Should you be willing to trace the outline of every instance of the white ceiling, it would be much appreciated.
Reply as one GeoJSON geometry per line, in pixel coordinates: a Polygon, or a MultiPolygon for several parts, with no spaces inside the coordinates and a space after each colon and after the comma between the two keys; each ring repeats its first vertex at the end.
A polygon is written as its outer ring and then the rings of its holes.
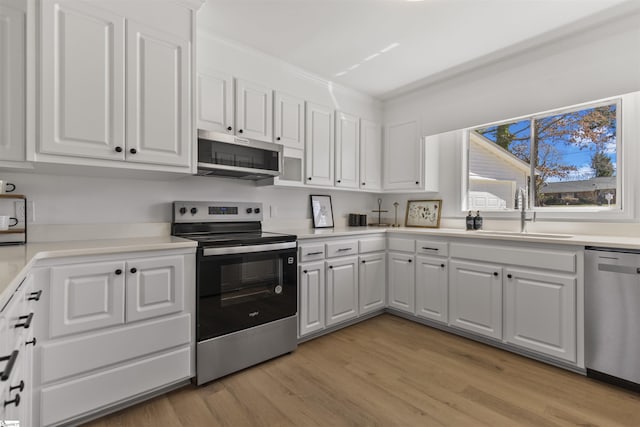
{"type": "Polygon", "coordinates": [[[484,59],[531,45],[572,29],[583,28],[605,17],[609,18],[630,5],[634,7],[640,4],[638,0],[340,0],[208,0],[198,13],[198,27],[223,38],[254,48],[330,80],[380,98],[385,98],[401,91],[403,87],[446,75],[447,71],[479,63],[484,59]]]}

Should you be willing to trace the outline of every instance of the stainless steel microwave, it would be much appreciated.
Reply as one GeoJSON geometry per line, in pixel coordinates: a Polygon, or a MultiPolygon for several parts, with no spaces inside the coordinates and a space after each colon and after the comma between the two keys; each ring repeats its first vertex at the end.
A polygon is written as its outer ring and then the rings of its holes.
{"type": "Polygon", "coordinates": [[[283,165],[283,146],[280,144],[264,142],[213,131],[198,130],[198,175],[209,176],[223,176],[251,180],[256,180],[278,176],[282,173],[283,165]]]}

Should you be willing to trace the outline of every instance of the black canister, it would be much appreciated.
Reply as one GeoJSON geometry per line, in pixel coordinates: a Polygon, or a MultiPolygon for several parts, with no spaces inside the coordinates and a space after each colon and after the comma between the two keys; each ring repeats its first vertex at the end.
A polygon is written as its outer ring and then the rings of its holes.
{"type": "Polygon", "coordinates": [[[359,224],[359,215],[357,214],[349,214],[349,217],[348,222],[349,226],[358,226],[359,224]]]}
{"type": "Polygon", "coordinates": [[[359,216],[359,225],[362,226],[367,226],[367,216],[366,214],[362,214],[360,215],[359,216]]]}

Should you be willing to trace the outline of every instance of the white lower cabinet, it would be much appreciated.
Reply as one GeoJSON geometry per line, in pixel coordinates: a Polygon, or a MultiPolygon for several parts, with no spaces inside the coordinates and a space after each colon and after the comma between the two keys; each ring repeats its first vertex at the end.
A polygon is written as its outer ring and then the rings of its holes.
{"type": "Polygon", "coordinates": [[[422,256],[416,256],[416,298],[415,315],[444,323],[448,322],[448,275],[447,260],[443,258],[422,256]]]}
{"type": "Polygon", "coordinates": [[[34,270],[36,282],[43,286],[43,295],[49,321],[39,332],[35,369],[37,403],[40,410],[33,424],[44,426],[75,423],[83,418],[162,388],[186,381],[194,375],[194,369],[195,256],[190,248],[168,251],[146,252],[47,260],[34,270]]]}
{"type": "Polygon", "coordinates": [[[505,269],[505,341],[532,350],[572,362],[576,362],[576,278],[571,276],[553,274],[549,274],[517,269],[505,269]]]}
{"type": "Polygon", "coordinates": [[[299,296],[299,308],[298,312],[299,320],[299,335],[302,336],[324,329],[325,325],[325,308],[325,265],[324,261],[320,261],[300,265],[299,296]]]}
{"type": "Polygon", "coordinates": [[[326,292],[326,326],[330,326],[348,320],[352,319],[358,316],[358,259],[355,255],[351,257],[343,257],[327,261],[326,292]]]}
{"type": "Polygon", "coordinates": [[[389,275],[388,290],[389,306],[399,310],[414,314],[415,300],[415,272],[414,263],[415,255],[409,254],[391,252],[388,255],[388,271],[389,275]]]}
{"type": "Polygon", "coordinates": [[[449,325],[457,327],[481,335],[496,339],[502,339],[502,266],[453,260],[450,263],[449,304],[449,325]]]}
{"type": "Polygon", "coordinates": [[[386,302],[386,254],[383,252],[371,254],[362,255],[358,258],[360,259],[358,275],[359,285],[359,311],[361,315],[378,310],[384,309],[386,302]]]}

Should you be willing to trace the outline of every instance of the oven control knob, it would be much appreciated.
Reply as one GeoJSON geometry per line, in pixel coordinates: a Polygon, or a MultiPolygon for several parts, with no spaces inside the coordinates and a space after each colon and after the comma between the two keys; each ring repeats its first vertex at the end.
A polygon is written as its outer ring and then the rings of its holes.
{"type": "Polygon", "coordinates": [[[194,215],[198,212],[198,209],[194,207],[193,206],[190,210],[190,212],[193,216],[194,215]]]}
{"type": "Polygon", "coordinates": [[[282,285],[277,285],[275,288],[275,294],[280,295],[282,293],[283,289],[282,285]]]}
{"type": "Polygon", "coordinates": [[[255,208],[254,211],[255,214],[259,214],[260,212],[260,208],[255,208]]]}
{"type": "Polygon", "coordinates": [[[252,213],[253,209],[251,208],[247,208],[246,211],[247,215],[248,214],[252,213]]]}
{"type": "Polygon", "coordinates": [[[186,207],[182,207],[179,209],[179,213],[182,215],[186,214],[187,210],[187,208],[186,207]]]}

